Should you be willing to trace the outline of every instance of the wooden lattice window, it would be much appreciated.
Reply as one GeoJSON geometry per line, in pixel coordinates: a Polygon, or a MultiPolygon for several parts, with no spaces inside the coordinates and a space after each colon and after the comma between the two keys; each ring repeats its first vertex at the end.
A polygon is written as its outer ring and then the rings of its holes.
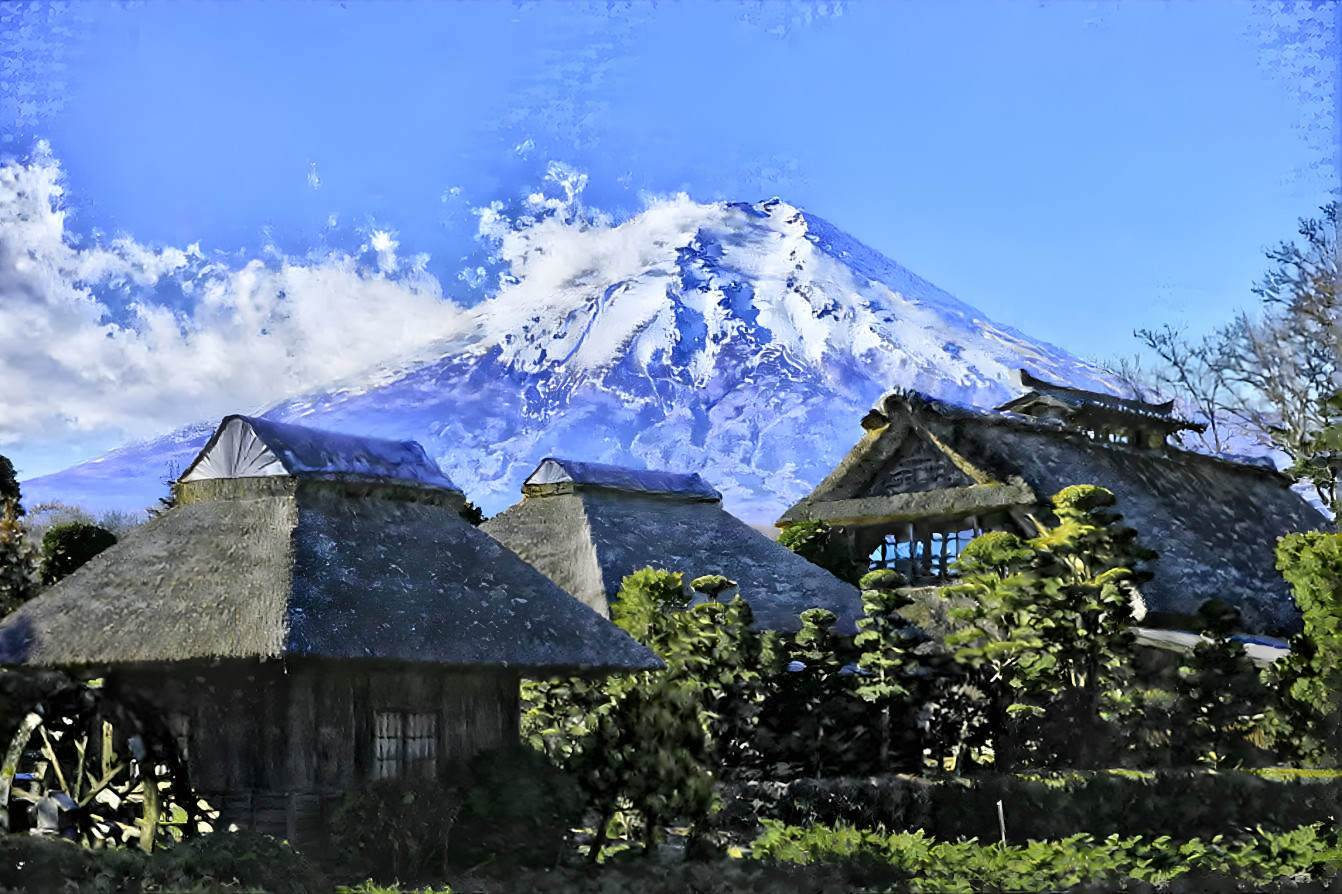
{"type": "Polygon", "coordinates": [[[438,736],[438,715],[434,713],[416,713],[385,711],[376,713],[374,778],[382,779],[414,776],[432,779],[436,769],[438,736]]]}

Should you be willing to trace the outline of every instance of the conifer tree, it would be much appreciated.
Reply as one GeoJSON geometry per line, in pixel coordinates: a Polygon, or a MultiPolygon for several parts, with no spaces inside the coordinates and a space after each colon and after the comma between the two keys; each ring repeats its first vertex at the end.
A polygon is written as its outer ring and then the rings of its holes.
{"type": "Polygon", "coordinates": [[[1009,766],[1015,759],[1011,718],[1039,714],[1042,707],[1056,734],[1052,748],[1084,765],[1099,758],[1102,695],[1118,683],[1130,653],[1138,583],[1150,576],[1138,566],[1156,555],[1138,544],[1135,533],[1112,508],[1117,503],[1111,491],[1091,485],[1077,485],[1062,490],[1051,499],[1057,525],[1040,525],[1039,535],[1027,541],[1001,531],[979,537],[960,552],[959,567],[962,583],[950,592],[973,597],[974,606],[954,612],[970,626],[948,638],[948,644],[962,646],[956,657],[976,670],[990,694],[990,728],[1003,739],[999,756],[1009,766]]]}
{"type": "Polygon", "coordinates": [[[1300,759],[1317,766],[1334,767],[1342,763],[1342,535],[1313,532],[1285,536],[1277,547],[1277,565],[1293,588],[1294,599],[1302,612],[1303,630],[1290,640],[1290,653],[1275,662],[1268,675],[1281,701],[1274,718],[1274,737],[1278,746],[1289,744],[1300,759]]]}

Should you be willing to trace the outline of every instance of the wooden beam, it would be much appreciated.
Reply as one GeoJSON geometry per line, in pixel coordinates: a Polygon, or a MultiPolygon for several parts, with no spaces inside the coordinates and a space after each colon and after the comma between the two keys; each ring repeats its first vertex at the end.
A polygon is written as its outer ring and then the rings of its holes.
{"type": "Polygon", "coordinates": [[[821,519],[833,525],[861,525],[892,524],[932,518],[982,514],[986,511],[1037,506],[1037,499],[1030,486],[1018,481],[1003,485],[978,485],[912,493],[797,504],[782,519],[788,523],[821,519]]]}

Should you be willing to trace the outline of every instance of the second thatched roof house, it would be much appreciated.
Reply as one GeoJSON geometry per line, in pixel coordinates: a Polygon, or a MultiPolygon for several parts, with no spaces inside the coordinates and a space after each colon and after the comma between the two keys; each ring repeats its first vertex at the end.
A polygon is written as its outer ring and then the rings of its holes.
{"type": "Polygon", "coordinates": [[[751,606],[757,625],[767,629],[798,630],[800,613],[815,606],[835,612],[840,630],[852,632],[862,607],[857,589],[791,552],[722,509],[721,495],[698,475],[635,469],[548,457],[522,485],[523,500],[480,527],[576,597],[605,616],[625,577],[644,566],[683,573],[685,582],[704,575],[721,575],[737,583],[741,594],[751,606]]]}
{"type": "Polygon", "coordinates": [[[916,583],[937,584],[954,575],[954,559],[963,545],[983,530],[1007,529],[1032,537],[1037,532],[1029,516],[1047,511],[1049,498],[1071,484],[1095,484],[1113,491],[1124,519],[1159,556],[1150,569],[1155,575],[1141,590],[1152,622],[1163,616],[1176,625],[1209,599],[1218,598],[1238,608],[1246,630],[1280,636],[1298,626],[1298,612],[1275,563],[1274,546],[1282,534],[1326,528],[1327,520],[1292,490],[1288,479],[1273,468],[1187,452],[1167,444],[1168,434],[1194,425],[1173,417],[1171,404],[1152,404],[1050,384],[1021,372],[1026,393],[991,412],[964,408],[911,393],[890,394],[861,421],[866,434],[816,490],[785,512],[778,525],[821,519],[840,529],[860,556],[870,556],[873,566],[895,567],[916,583]]]}
{"type": "Polygon", "coordinates": [[[0,623],[0,663],[27,668],[61,668],[83,677],[107,676],[108,685],[153,705],[176,735],[195,788],[223,810],[223,820],[302,842],[317,840],[331,802],[364,780],[402,776],[431,779],[445,773],[451,761],[518,740],[520,674],[621,672],[662,666],[654,654],[460,517],[464,496],[415,443],[349,436],[231,415],[180,479],[177,504],[0,623]]]}

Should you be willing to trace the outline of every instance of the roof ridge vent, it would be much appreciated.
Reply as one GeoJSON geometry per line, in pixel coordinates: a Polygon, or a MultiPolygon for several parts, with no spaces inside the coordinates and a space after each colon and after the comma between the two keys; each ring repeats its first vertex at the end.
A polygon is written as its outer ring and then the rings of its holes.
{"type": "Polygon", "coordinates": [[[528,496],[543,496],[559,493],[570,493],[578,489],[597,488],[637,493],[678,496],[704,501],[721,501],[721,494],[697,473],[681,473],[658,470],[638,469],[601,463],[580,461],[547,456],[523,484],[522,493],[528,496]]]}
{"type": "Polygon", "coordinates": [[[268,477],[376,481],[434,487],[459,492],[458,488],[417,442],[349,435],[243,415],[226,416],[210,440],[179,478],[180,482],[220,479],[268,477]]]}

